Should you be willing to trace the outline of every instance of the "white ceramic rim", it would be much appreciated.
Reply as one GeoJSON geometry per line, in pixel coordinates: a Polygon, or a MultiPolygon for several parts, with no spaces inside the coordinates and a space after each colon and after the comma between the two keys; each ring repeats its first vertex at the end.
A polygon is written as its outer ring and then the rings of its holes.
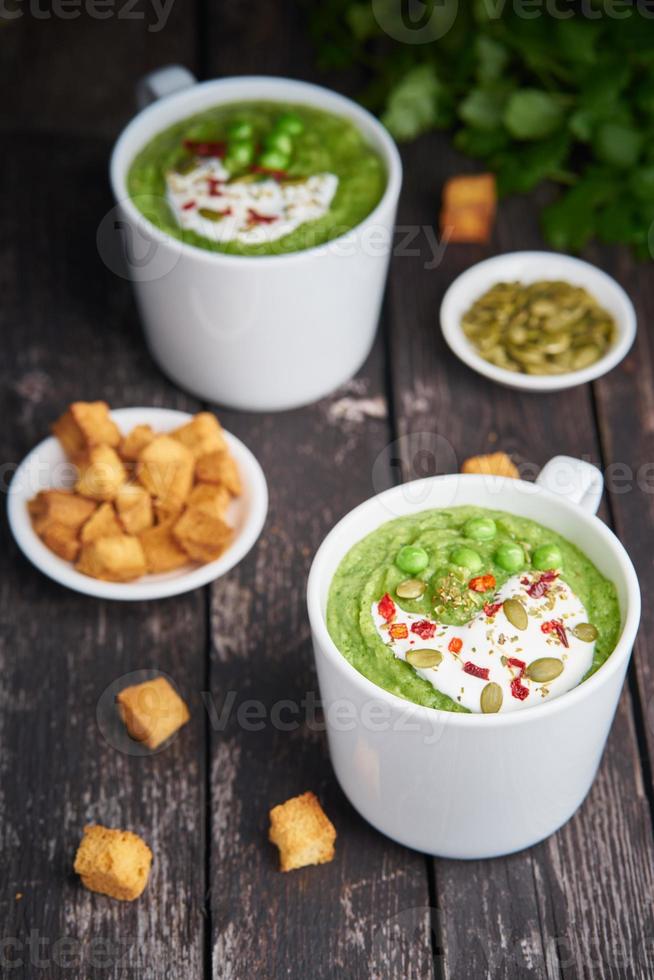
{"type": "MultiPolygon", "coordinates": [[[[155,101],[137,114],[121,133],[112,150],[110,165],[110,179],[114,196],[129,218],[145,234],[154,234],[184,254],[211,264],[241,265],[254,262],[269,265],[276,263],[302,262],[325,253],[352,232],[374,223],[389,204],[396,205],[402,182],[402,166],[399,152],[390,134],[372,114],[349,98],[322,86],[290,78],[270,76],[236,76],[196,83],[155,101]],[[280,100],[293,102],[293,96],[287,91],[290,85],[298,94],[298,102],[312,105],[311,95],[327,96],[332,110],[360,123],[365,137],[368,130],[372,130],[382,152],[387,171],[387,183],[381,199],[369,215],[343,235],[315,247],[277,255],[245,256],[210,251],[172,237],[149,221],[130,200],[126,184],[126,176],[134,156],[132,151],[128,156],[126,147],[142,126],[176,103],[180,105],[179,122],[194,112],[192,102],[209,90],[216,90],[216,105],[239,99],[238,91],[246,86],[261,86],[261,101],[276,101],[276,91],[280,100]]],[[[174,125],[174,120],[169,120],[161,129],[174,125]]],[[[147,143],[147,138],[141,142],[141,149],[147,143]]]]}
{"type": "MultiPolygon", "coordinates": [[[[43,440],[24,458],[13,477],[8,493],[7,508],[9,525],[16,543],[25,556],[39,571],[60,584],[77,592],[99,598],[126,601],[137,601],[163,598],[184,593],[205,585],[225,574],[244,558],[259,537],[267,515],[268,503],[267,483],[260,465],[250,450],[236,436],[224,431],[230,450],[234,454],[249,502],[242,528],[231,545],[217,560],[201,566],[193,566],[189,571],[177,570],[159,575],[149,575],[129,583],[104,582],[77,572],[73,565],[51,552],[34,531],[25,505],[32,494],[21,489],[21,480],[45,449],[51,450],[57,442],[54,436],[43,440]]],[[[148,423],[162,433],[191,420],[192,414],[171,409],[135,407],[112,410],[111,416],[123,430],[140,423],[148,423]]]]}
{"type": "Polygon", "coordinates": [[[449,286],[443,298],[440,310],[440,322],[443,335],[452,352],[471,369],[494,381],[519,390],[542,392],[561,390],[595,380],[610,371],[626,356],[636,337],[637,321],[634,307],[627,293],[613,277],[597,267],[583,260],[556,252],[525,250],[498,255],[473,265],[458,276],[449,286]],[[470,306],[489,286],[478,289],[476,283],[480,273],[499,269],[496,281],[521,279],[521,272],[511,273],[511,266],[533,266],[538,273],[537,278],[548,278],[547,266],[554,264],[569,270],[571,279],[592,291],[589,279],[601,281],[604,287],[612,294],[619,336],[614,345],[598,361],[586,368],[563,375],[538,376],[515,373],[496,366],[485,360],[478,354],[463,333],[458,316],[452,309],[458,305],[462,293],[466,295],[466,306],[470,306]]]}
{"type": "MultiPolygon", "coordinates": [[[[502,714],[461,713],[441,711],[444,724],[468,728],[476,726],[499,727],[527,724],[559,713],[590,697],[622,668],[631,653],[639,623],[641,599],[636,572],[623,546],[613,533],[600,519],[554,493],[532,483],[501,477],[493,477],[493,488],[518,485],[532,494],[542,495],[568,510],[580,522],[588,524],[603,541],[620,567],[627,586],[628,602],[621,633],[615,648],[603,665],[586,681],[552,701],[533,708],[502,714]]],[[[399,710],[406,710],[407,705],[411,706],[412,716],[426,723],[433,722],[433,712],[439,710],[418,705],[387,691],[364,676],[341,654],[329,633],[321,604],[321,582],[323,557],[327,553],[332,539],[348,528],[352,530],[350,548],[362,537],[355,531],[359,515],[373,503],[389,501],[389,506],[395,497],[401,498],[408,491],[420,499],[421,489],[436,481],[475,481],[482,490],[489,488],[489,477],[484,475],[455,474],[439,477],[431,477],[397,486],[365,501],[343,517],[325,537],[312,562],[307,585],[307,601],[310,624],[321,651],[344,676],[343,696],[347,696],[347,685],[354,685],[367,698],[380,700],[399,710]]],[[[420,506],[406,508],[405,514],[417,513],[426,508],[420,506]]],[[[391,508],[389,512],[401,517],[400,511],[391,508]]]]}

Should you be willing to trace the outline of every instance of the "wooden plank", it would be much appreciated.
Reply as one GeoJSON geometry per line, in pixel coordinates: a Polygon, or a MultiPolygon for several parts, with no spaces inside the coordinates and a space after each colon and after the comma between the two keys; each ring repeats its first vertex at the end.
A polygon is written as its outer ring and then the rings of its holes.
{"type": "MultiPolygon", "coordinates": [[[[80,596],[47,580],[21,556],[3,526],[0,598],[5,626],[0,651],[0,834],[2,859],[0,905],[3,937],[16,942],[2,948],[2,956],[24,960],[12,977],[86,977],[201,978],[204,960],[205,715],[200,695],[205,683],[206,603],[202,592],[153,603],[111,603],[80,596]],[[109,685],[140,668],[163,670],[173,678],[191,705],[192,721],[168,749],[148,759],[115,748],[120,728],[109,685]],[[156,858],[149,888],[137,903],[119,903],[84,890],[71,869],[84,823],[100,822],[137,831],[151,844],[156,858]],[[111,720],[106,737],[96,717],[103,693],[102,705],[111,720]],[[28,945],[35,936],[44,941],[35,953],[28,945]],[[102,949],[102,938],[115,945],[112,950],[102,949]]],[[[154,367],[144,347],[127,283],[105,270],[94,248],[96,221],[110,206],[105,180],[107,143],[36,135],[17,142],[1,161],[3,186],[13,188],[0,202],[0,263],[3,347],[1,398],[3,419],[2,460],[17,461],[47,433],[50,421],[73,399],[104,397],[116,406],[157,404],[190,409],[196,404],[170,386],[154,367]]]]}
{"type": "MultiPolygon", "coordinates": [[[[359,819],[338,789],[327,756],[324,732],[315,730],[310,704],[317,694],[305,605],[305,586],[310,560],[325,533],[342,514],[372,493],[371,466],[390,439],[384,399],[383,357],[380,343],[356,380],[319,404],[290,413],[255,416],[222,412],[221,417],[256,453],[267,475],[271,496],[269,519],[255,554],[213,588],[211,692],[219,713],[230,695],[235,699],[227,725],[212,732],[212,804],[211,893],[213,976],[222,980],[247,976],[332,978],[364,976],[418,980],[432,976],[431,926],[426,861],[384,839],[359,819]],[[266,842],[269,808],[309,788],[317,792],[339,833],[334,863],[285,875],[278,873],[276,850],[266,842]],[[249,731],[238,713],[249,700],[260,706],[265,716],[260,731],[249,731]],[[275,721],[275,709],[283,708],[281,724],[275,721]],[[404,944],[395,944],[399,924],[404,944]],[[283,730],[289,718],[293,730],[283,730]]],[[[280,0],[259,11],[254,21],[249,7],[211,8],[206,42],[208,75],[255,72],[309,77],[306,39],[294,10],[280,0]]],[[[390,480],[390,472],[382,466],[381,480],[390,480]]]]}
{"type": "MultiPolygon", "coordinates": [[[[531,851],[493,862],[435,862],[436,891],[442,934],[444,976],[455,978],[582,977],[647,976],[648,964],[643,962],[641,945],[647,941],[650,914],[652,838],[649,809],[643,787],[629,694],[625,693],[598,779],[582,809],[560,833],[531,851]],[[627,973],[619,973],[616,950],[623,943],[627,973]]],[[[554,454],[566,453],[601,461],[589,387],[538,398],[496,387],[465,368],[448,353],[438,328],[438,309],[444,290],[459,272],[494,251],[543,246],[536,227],[534,202],[514,200],[502,204],[493,249],[450,245],[437,269],[424,268],[432,253],[425,231],[420,231],[421,258],[396,258],[390,285],[391,369],[404,478],[457,469],[465,456],[502,447],[514,455],[529,478],[554,454]]],[[[439,178],[471,168],[470,163],[457,157],[437,135],[405,150],[406,175],[400,224],[421,229],[433,223],[438,210],[439,178]]]]}
{"type": "Polygon", "coordinates": [[[366,416],[384,407],[380,347],[354,382],[317,405],[299,411],[260,418],[222,412],[222,419],[259,455],[272,493],[269,519],[256,553],[213,588],[211,691],[218,721],[226,706],[232,706],[225,726],[217,724],[212,736],[212,907],[214,976],[224,980],[246,976],[341,977],[364,975],[397,978],[432,976],[428,883],[424,859],[385,840],[355,814],[337,787],[329,762],[322,728],[315,723],[312,706],[318,697],[305,608],[305,584],[310,560],[326,531],[350,508],[372,493],[370,469],[389,441],[388,419],[366,416]],[[310,788],[317,793],[339,833],[334,863],[285,875],[278,873],[276,850],[266,843],[269,807],[310,788]],[[415,910],[410,921],[411,948],[398,958],[390,938],[408,910],[415,910]],[[255,721],[248,722],[243,713],[250,710],[255,721]]]}
{"type": "Polygon", "coordinates": [[[637,264],[626,260],[624,253],[603,251],[595,255],[627,290],[634,302],[638,319],[638,336],[631,352],[618,368],[594,384],[604,457],[606,461],[610,503],[617,532],[632,558],[640,579],[643,602],[642,621],[634,657],[634,676],[637,680],[642,730],[651,761],[654,757],[654,664],[648,639],[654,630],[654,611],[647,597],[652,588],[653,570],[649,535],[643,529],[651,527],[654,513],[654,373],[650,324],[654,315],[654,292],[652,288],[650,263],[637,264]]]}
{"type": "Polygon", "coordinates": [[[196,64],[196,0],[82,0],[65,0],[61,4],[17,3],[15,19],[2,19],[3,56],[0,66],[0,87],[6,95],[0,110],[0,129],[56,131],[84,135],[101,135],[113,138],[134,113],[134,85],[140,76],[162,65],[181,62],[194,71],[196,64]]]}

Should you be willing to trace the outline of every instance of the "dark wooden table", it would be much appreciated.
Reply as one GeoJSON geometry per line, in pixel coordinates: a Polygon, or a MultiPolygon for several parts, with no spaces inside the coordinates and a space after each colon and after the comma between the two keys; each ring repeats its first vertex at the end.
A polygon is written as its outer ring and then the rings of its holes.
{"type": "MultiPolygon", "coordinates": [[[[0,654],[0,965],[0,975],[25,978],[291,978],[298,980],[333,978],[651,978],[654,974],[652,787],[654,661],[647,644],[653,627],[651,533],[654,510],[654,387],[649,322],[654,313],[651,264],[636,265],[625,252],[589,251],[588,257],[616,275],[637,302],[639,340],[624,364],[598,383],[548,397],[525,396],[494,386],[468,371],[447,352],[437,327],[438,302],[451,279],[468,265],[497,251],[540,246],[535,199],[503,201],[492,247],[450,246],[435,269],[425,233],[411,246],[420,253],[395,256],[378,342],[360,375],[329,398],[303,410],[268,416],[219,411],[225,425],[245,440],[262,461],[272,493],[269,519],[257,548],[237,569],[208,589],[152,604],[111,604],[79,596],[48,581],[22,558],[5,529],[0,553],[3,627],[0,654]],[[383,839],[353,812],[332,776],[323,733],[308,709],[289,731],[270,721],[279,700],[317,697],[304,598],[305,578],[314,549],[336,519],[383,484],[455,468],[466,455],[500,447],[512,453],[529,476],[556,452],[584,456],[604,468],[610,488],[602,513],[632,554],[643,584],[644,618],[632,667],[597,780],[581,811],[557,834],[532,850],[496,861],[464,863],[426,858],[383,839]],[[192,721],[167,751],[147,758],[121,753],[103,735],[97,718],[103,692],[124,675],[141,668],[158,668],[172,675],[192,707],[192,721]],[[82,826],[91,820],[134,829],[152,843],[156,861],[148,890],[136,904],[119,904],[83,890],[71,870],[82,826]],[[268,807],[310,787],[319,794],[339,833],[336,860],[327,866],[281,875],[266,836],[268,807]],[[244,724],[243,706],[253,699],[266,709],[264,726],[244,724]],[[432,457],[414,452],[416,432],[440,437],[432,457]]],[[[252,71],[312,76],[310,53],[293,5],[277,0],[258,7],[236,0],[218,5],[177,0],[161,31],[149,6],[116,4],[106,18],[22,15],[3,24],[0,240],[3,477],[46,432],[50,421],[70,400],[103,397],[113,405],[160,405],[196,410],[200,404],[174,387],[155,368],[145,350],[129,284],[106,269],[96,249],[97,224],[112,206],[106,174],[110,143],[132,112],[133,82],[146,71],[170,61],[185,63],[201,77],[252,71]]],[[[472,167],[454,154],[445,138],[430,135],[408,148],[399,224],[434,227],[443,177],[472,167]]]]}

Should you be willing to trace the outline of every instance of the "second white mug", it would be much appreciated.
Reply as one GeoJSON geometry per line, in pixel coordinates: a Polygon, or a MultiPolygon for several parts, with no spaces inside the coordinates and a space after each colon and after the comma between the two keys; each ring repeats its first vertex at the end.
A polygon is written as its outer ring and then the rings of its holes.
{"type": "Polygon", "coordinates": [[[402,174],[398,150],[383,126],[368,112],[349,99],[321,87],[290,79],[254,76],[223,79],[197,84],[187,72],[174,66],[150,77],[140,91],[141,102],[160,93],[164,95],[137,115],[119,137],[111,158],[111,180],[120,215],[122,232],[128,232],[132,246],[127,261],[149,347],[157,363],[177,384],[204,399],[243,410],[280,410],[302,405],[324,396],[355,373],[367,357],[374,339],[384,290],[402,174]],[[352,231],[325,244],[293,253],[251,257],[212,252],[181,242],[150,224],[128,195],[126,177],[134,157],[150,139],[174,123],[218,104],[264,100],[306,104],[350,119],[383,160],[388,174],[385,192],[377,207],[352,231]]]}

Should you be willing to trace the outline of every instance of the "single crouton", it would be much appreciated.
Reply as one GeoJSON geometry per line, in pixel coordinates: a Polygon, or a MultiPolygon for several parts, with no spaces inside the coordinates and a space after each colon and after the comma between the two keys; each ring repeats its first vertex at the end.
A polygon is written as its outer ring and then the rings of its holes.
{"type": "Polygon", "coordinates": [[[148,572],[153,574],[171,571],[189,564],[189,555],[179,546],[172,533],[172,522],[158,524],[142,532],[139,537],[145,556],[148,572]]]}
{"type": "Polygon", "coordinates": [[[54,522],[47,525],[44,529],[41,536],[43,541],[50,550],[66,561],[75,561],[79,552],[80,544],[77,530],[64,524],[54,522]]]}
{"type": "Polygon", "coordinates": [[[131,738],[146,745],[151,749],[155,749],[174,734],[178,729],[188,722],[190,715],[186,704],[165,677],[158,678],[125,688],[117,696],[119,711],[131,738]]]}
{"type": "Polygon", "coordinates": [[[110,501],[115,498],[121,486],[126,482],[127,474],[124,466],[114,449],[107,445],[102,445],[91,449],[86,460],[79,466],[79,478],[75,489],[85,497],[102,501],[110,501]]]}
{"type": "Polygon", "coordinates": [[[155,434],[150,425],[137,425],[121,440],[119,451],[121,457],[128,462],[136,462],[141,452],[155,437],[155,434]]]}
{"type": "Polygon", "coordinates": [[[113,505],[109,502],[102,503],[92,516],[81,529],[80,538],[83,543],[88,543],[103,537],[109,537],[123,534],[124,530],[116,515],[113,505]]]}
{"type": "Polygon", "coordinates": [[[127,533],[137,534],[152,526],[154,520],[152,500],[147,490],[141,484],[131,483],[121,487],[116,498],[115,505],[121,523],[127,533]]]}
{"type": "Polygon", "coordinates": [[[78,530],[89,518],[97,508],[98,504],[68,490],[49,489],[39,492],[36,497],[28,502],[28,509],[35,529],[40,535],[49,524],[56,523],[78,530]]]}
{"type": "Polygon", "coordinates": [[[139,836],[128,831],[106,828],[99,825],[89,825],[84,828],[84,835],[77,851],[73,868],[81,878],[83,885],[91,891],[98,892],[120,900],[130,901],[140,897],[147,884],[153,857],[151,850],[139,836]]]}
{"type": "Polygon", "coordinates": [[[473,207],[464,208],[442,212],[440,222],[441,234],[446,241],[456,243],[471,243],[486,244],[490,239],[492,228],[492,219],[484,209],[473,207]]]}
{"type": "Polygon", "coordinates": [[[451,178],[444,183],[442,199],[444,211],[477,206],[484,209],[494,215],[497,198],[496,183],[494,175],[490,173],[471,175],[460,175],[451,178]]]}
{"type": "Polygon", "coordinates": [[[440,220],[441,234],[452,242],[469,242],[486,243],[490,238],[496,210],[497,197],[495,179],[492,173],[468,176],[458,176],[446,181],[443,191],[443,204],[440,220]]]}
{"type": "Polygon", "coordinates": [[[232,530],[224,521],[205,512],[190,507],[173,526],[173,534],[177,542],[187,553],[193,559],[202,563],[210,562],[218,558],[224,551],[232,539],[232,530]]]}
{"type": "Polygon", "coordinates": [[[188,507],[204,511],[215,517],[224,519],[232,498],[228,489],[223,485],[204,483],[199,483],[194,486],[188,499],[188,507]]]}
{"type": "Polygon", "coordinates": [[[69,408],[53,425],[52,429],[68,456],[76,461],[85,456],[92,447],[104,445],[116,448],[120,441],[120,432],[109,414],[109,407],[105,401],[96,402],[78,402],[71,404],[69,408]]]}
{"type": "Polygon", "coordinates": [[[188,448],[196,459],[214,451],[227,450],[227,445],[223,430],[218,420],[212,413],[202,412],[195,415],[189,422],[169,434],[188,448]]]}
{"type": "Polygon", "coordinates": [[[237,466],[232,456],[226,451],[216,451],[201,457],[197,461],[195,470],[196,478],[199,482],[211,483],[225,486],[233,496],[239,496],[243,490],[237,466]]]}
{"type": "Polygon", "coordinates": [[[142,546],[138,538],[126,534],[102,538],[83,544],[76,568],[82,573],[101,580],[119,582],[126,582],[139,577],[146,573],[146,562],[142,546]]]}
{"type": "Polygon", "coordinates": [[[506,453],[500,451],[490,454],[475,456],[465,460],[461,468],[462,473],[469,473],[493,475],[515,478],[519,478],[520,474],[517,468],[506,453]]]}
{"type": "Polygon", "coordinates": [[[169,525],[175,522],[181,515],[184,509],[185,504],[179,505],[175,505],[173,501],[168,501],[163,504],[154,499],[153,504],[156,525],[168,524],[169,525]]]}
{"type": "Polygon", "coordinates": [[[307,792],[271,809],[270,814],[269,840],[279,848],[280,858],[280,870],[284,872],[309,865],[327,863],[334,858],[334,842],[337,835],[334,827],[323,811],[314,793],[307,792]]]}
{"type": "Polygon", "coordinates": [[[189,494],[193,481],[194,458],[190,450],[178,441],[167,436],[159,436],[150,442],[141,453],[137,465],[137,475],[139,480],[155,500],[157,504],[166,510],[173,512],[184,504],[189,494]]]}

